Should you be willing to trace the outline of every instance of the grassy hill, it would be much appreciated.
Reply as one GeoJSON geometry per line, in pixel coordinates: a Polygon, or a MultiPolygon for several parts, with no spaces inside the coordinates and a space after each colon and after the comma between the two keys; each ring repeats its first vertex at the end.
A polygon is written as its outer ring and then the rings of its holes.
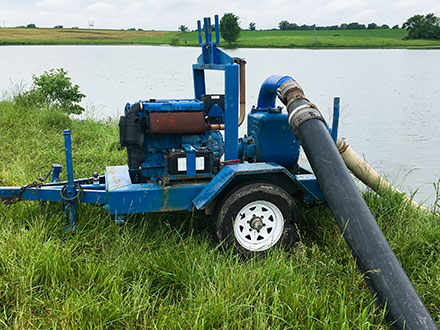
{"type": "MultiPolygon", "coordinates": [[[[407,34],[407,30],[399,29],[377,29],[375,30],[348,30],[332,31],[326,30],[314,31],[281,31],[277,30],[259,31],[242,31],[241,38],[233,45],[237,47],[268,47],[291,48],[301,47],[320,48],[429,48],[440,48],[440,40],[402,40],[407,34]]],[[[198,36],[196,32],[151,31],[139,31],[83,29],[54,29],[40,28],[36,29],[14,28],[0,28],[0,45],[81,44],[146,44],[150,45],[167,44],[183,46],[198,46],[198,36]]],[[[220,43],[224,46],[224,40],[220,43]]]]}

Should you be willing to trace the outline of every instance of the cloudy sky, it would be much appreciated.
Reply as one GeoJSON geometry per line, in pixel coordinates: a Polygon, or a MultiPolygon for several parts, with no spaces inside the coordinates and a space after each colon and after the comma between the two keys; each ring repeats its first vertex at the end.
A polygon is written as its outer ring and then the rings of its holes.
{"type": "Polygon", "coordinates": [[[258,29],[265,29],[277,27],[280,21],[285,20],[299,24],[336,25],[343,23],[357,22],[366,24],[372,22],[391,25],[401,24],[408,18],[416,14],[426,14],[432,12],[440,17],[440,0],[304,0],[300,1],[288,0],[234,0],[207,0],[201,1],[189,0],[40,0],[0,0],[0,26],[15,26],[33,23],[40,27],[52,27],[56,25],[86,27],[89,21],[93,21],[95,28],[108,28],[117,29],[134,27],[138,28],[160,30],[176,30],[178,25],[182,24],[187,26],[191,29],[195,29],[196,20],[206,16],[221,15],[227,12],[232,12],[240,17],[241,27],[247,28],[250,21],[255,22],[258,29]]]}

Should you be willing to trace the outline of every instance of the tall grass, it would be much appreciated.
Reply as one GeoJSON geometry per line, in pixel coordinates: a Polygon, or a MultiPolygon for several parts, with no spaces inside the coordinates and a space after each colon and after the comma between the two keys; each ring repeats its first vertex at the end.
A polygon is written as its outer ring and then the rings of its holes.
{"type": "MultiPolygon", "coordinates": [[[[35,328],[90,329],[374,329],[387,329],[382,310],[376,306],[328,209],[324,207],[303,210],[303,226],[300,243],[286,250],[273,250],[266,258],[240,259],[214,241],[209,230],[210,219],[199,213],[188,213],[129,216],[124,226],[116,226],[109,215],[98,207],[80,204],[78,229],[72,233],[63,230],[64,221],[62,213],[41,214],[38,202],[22,202],[7,207],[0,204],[0,327],[20,329],[35,328]]],[[[51,163],[64,163],[62,129],[72,128],[74,166],[76,177],[88,176],[96,170],[103,173],[105,166],[125,163],[125,152],[118,149],[118,125],[112,121],[75,120],[55,111],[18,107],[11,102],[0,102],[0,182],[4,185],[21,185],[29,183],[49,170],[51,163]]],[[[435,319],[440,322],[440,221],[438,217],[411,208],[392,192],[383,198],[367,192],[365,198],[394,250],[435,319]]],[[[49,206],[49,211],[56,211],[57,205],[49,206]]]]}

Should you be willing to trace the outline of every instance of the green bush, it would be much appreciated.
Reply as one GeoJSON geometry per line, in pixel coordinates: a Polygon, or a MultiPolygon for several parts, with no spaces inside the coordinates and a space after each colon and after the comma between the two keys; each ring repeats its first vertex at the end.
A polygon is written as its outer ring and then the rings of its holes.
{"type": "Polygon", "coordinates": [[[180,41],[178,37],[174,37],[173,39],[172,37],[170,44],[176,46],[174,45],[179,45],[180,43],[180,41]]]}
{"type": "Polygon", "coordinates": [[[14,101],[19,104],[27,107],[31,106],[56,108],[68,114],[80,114],[85,110],[78,103],[86,96],[79,91],[79,86],[71,83],[71,78],[67,76],[67,72],[63,68],[47,70],[40,76],[33,75],[33,84],[30,90],[15,96],[14,101]]]}

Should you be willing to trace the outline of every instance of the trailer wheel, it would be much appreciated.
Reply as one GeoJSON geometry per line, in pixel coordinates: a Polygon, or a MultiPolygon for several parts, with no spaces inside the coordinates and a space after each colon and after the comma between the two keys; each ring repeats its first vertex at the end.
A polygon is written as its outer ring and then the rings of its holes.
{"type": "Polygon", "coordinates": [[[216,233],[219,240],[231,245],[239,251],[248,254],[265,251],[275,246],[282,245],[289,245],[297,239],[298,215],[298,209],[292,197],[283,189],[269,183],[259,182],[257,183],[247,184],[238,188],[227,195],[224,200],[219,203],[216,214],[216,233]]]}

